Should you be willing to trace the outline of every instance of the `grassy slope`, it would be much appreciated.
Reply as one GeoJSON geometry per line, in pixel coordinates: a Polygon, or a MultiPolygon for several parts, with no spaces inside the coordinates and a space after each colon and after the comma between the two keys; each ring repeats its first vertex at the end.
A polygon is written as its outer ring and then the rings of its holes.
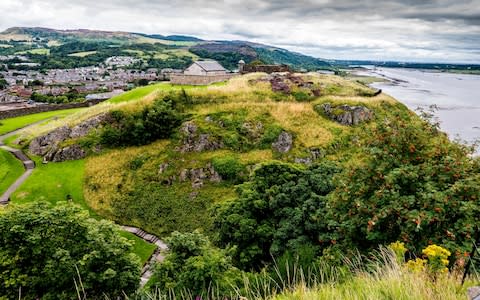
{"type": "MultiPolygon", "coordinates": [[[[306,154],[309,147],[327,147],[345,134],[357,129],[344,127],[319,116],[314,109],[315,104],[327,101],[335,103],[364,103],[373,108],[380,108],[382,103],[397,104],[394,100],[384,95],[372,99],[357,96],[358,92],[369,89],[355,82],[348,82],[335,76],[311,76],[310,80],[321,86],[324,96],[309,102],[296,102],[293,96],[283,96],[271,91],[268,83],[260,82],[254,84],[248,83],[262,75],[254,74],[232,80],[227,84],[222,83],[207,87],[175,86],[165,83],[135,89],[99,105],[72,114],[61,120],[51,121],[46,125],[36,125],[19,133],[24,138],[37,136],[60,126],[76,124],[94,115],[114,109],[137,110],[170,91],[184,89],[198,101],[189,112],[201,130],[226,138],[238,139],[241,135],[234,126],[226,128],[204,121],[207,116],[215,117],[220,121],[240,125],[244,122],[263,122],[266,126],[275,125],[293,133],[295,137],[294,149],[287,155],[279,155],[271,150],[270,142],[262,146],[252,145],[240,151],[234,148],[209,152],[182,154],[175,150],[179,140],[160,141],[148,146],[114,150],[80,161],[41,165],[13,197],[13,201],[20,203],[48,198],[55,202],[67,199],[67,194],[84,207],[88,206],[101,215],[124,224],[135,225],[163,236],[174,230],[191,230],[197,228],[209,229],[211,220],[209,211],[216,202],[235,197],[234,182],[211,183],[207,182],[198,190],[193,189],[190,181],[182,182],[175,181],[171,186],[163,183],[170,176],[178,176],[179,170],[203,167],[216,158],[233,155],[246,165],[251,165],[272,159],[279,159],[289,161],[306,154]],[[164,174],[159,174],[158,167],[165,162],[171,165],[164,174]],[[130,166],[133,160],[145,161],[138,169],[132,170],[130,166]],[[85,181],[84,192],[81,186],[85,181]],[[111,204],[118,200],[115,206],[111,204]]],[[[150,251],[145,245],[139,248],[146,252],[150,251]]],[[[31,122],[32,117],[22,123],[31,122]]]]}
{"type": "Polygon", "coordinates": [[[22,175],[24,171],[24,167],[22,163],[16,159],[13,155],[6,151],[0,148],[0,196],[7,190],[10,185],[14,183],[16,179],[22,175]]]}
{"type": "Polygon", "coordinates": [[[84,108],[80,108],[78,109],[74,109],[54,111],[35,114],[17,117],[4,120],[0,120],[0,134],[4,134],[18,129],[26,126],[30,124],[51,118],[55,117],[56,118],[62,118],[80,111],[84,110],[84,108]]]}
{"type": "MultiPolygon", "coordinates": [[[[342,126],[319,115],[313,107],[317,104],[328,102],[342,104],[364,104],[374,109],[380,119],[387,113],[389,108],[407,110],[389,96],[381,95],[374,98],[358,96],[369,89],[359,83],[348,81],[335,76],[309,75],[309,79],[322,87],[323,95],[308,102],[297,102],[294,97],[273,93],[267,83],[261,82],[250,85],[249,81],[259,77],[258,73],[231,80],[228,84],[209,87],[187,87],[187,92],[197,103],[188,112],[200,131],[219,137],[225,142],[230,139],[231,147],[227,145],[227,149],[197,153],[181,153],[175,149],[181,144],[181,137],[177,136],[168,141],[159,141],[147,146],[113,150],[87,159],[85,194],[87,203],[100,214],[123,223],[139,226],[163,236],[174,230],[187,231],[198,228],[208,231],[210,226],[210,209],[218,202],[235,197],[235,184],[231,182],[213,183],[206,181],[200,189],[193,188],[189,180],[182,182],[178,178],[181,170],[205,167],[215,159],[227,156],[233,156],[245,165],[250,166],[272,159],[293,161],[298,157],[308,156],[310,148],[320,148],[327,152],[330,146],[340,142],[347,135],[362,129],[342,126]],[[290,153],[282,155],[271,150],[271,141],[261,145],[261,141],[250,144],[242,138],[241,125],[247,122],[261,122],[266,132],[270,128],[280,127],[294,134],[294,147],[290,153]],[[168,164],[168,168],[163,173],[159,174],[159,165],[168,164]],[[141,162],[139,167],[130,167],[137,162],[141,162]],[[218,126],[217,121],[225,125],[218,126]],[[210,118],[215,121],[205,121],[210,118]]],[[[135,110],[145,104],[149,103],[162,94],[180,87],[162,84],[136,90],[112,100],[114,102],[122,101],[125,105],[117,107],[128,110],[135,110]],[[139,100],[140,95],[147,95],[139,100]]],[[[348,148],[348,156],[334,150],[330,157],[345,160],[354,155],[348,148]]]]}

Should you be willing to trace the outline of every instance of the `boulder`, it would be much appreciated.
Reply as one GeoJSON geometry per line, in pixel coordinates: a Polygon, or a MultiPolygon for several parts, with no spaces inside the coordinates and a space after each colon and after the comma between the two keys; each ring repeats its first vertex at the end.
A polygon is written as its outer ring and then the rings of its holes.
{"type": "Polygon", "coordinates": [[[70,136],[71,130],[68,126],[64,126],[54,130],[43,136],[38,137],[32,140],[29,146],[29,151],[33,154],[43,156],[50,152],[55,151],[59,144],[64,141],[70,136]]]}
{"type": "MultiPolygon", "coordinates": [[[[65,126],[56,129],[45,135],[36,138],[31,141],[29,148],[30,153],[44,157],[44,162],[53,161],[58,162],[68,160],[72,160],[84,158],[86,156],[86,152],[82,149],[80,145],[76,144],[69,146],[60,149],[59,145],[69,139],[80,138],[87,135],[90,131],[104,123],[106,120],[107,114],[101,114],[80,123],[72,128],[65,126]]],[[[100,148],[95,148],[94,151],[97,152],[101,150],[100,148]]]]}
{"type": "Polygon", "coordinates": [[[200,134],[198,132],[198,127],[192,122],[187,122],[182,126],[181,131],[184,137],[182,146],[180,148],[180,152],[194,152],[211,151],[223,148],[223,142],[219,141],[214,138],[209,134],[204,133],[200,134]]]}
{"type": "Polygon", "coordinates": [[[71,160],[75,160],[82,159],[86,157],[86,153],[82,148],[80,145],[76,144],[69,146],[60,149],[54,153],[51,159],[51,161],[56,162],[61,162],[71,160]]]}
{"type": "Polygon", "coordinates": [[[289,133],[285,131],[282,131],[282,132],[274,143],[272,143],[272,148],[276,151],[282,153],[286,153],[291,150],[291,149],[293,145],[293,136],[289,133]]]}
{"type": "Polygon", "coordinates": [[[373,117],[373,111],[364,106],[356,106],[342,105],[334,107],[329,103],[325,103],[320,106],[324,113],[331,119],[341,124],[350,126],[359,124],[371,120],[373,117]]]}
{"type": "Polygon", "coordinates": [[[184,182],[188,180],[192,182],[191,183],[193,188],[198,188],[202,187],[205,181],[208,181],[217,183],[222,181],[221,177],[210,163],[203,167],[204,168],[184,169],[179,173],[179,181],[184,182]]]}

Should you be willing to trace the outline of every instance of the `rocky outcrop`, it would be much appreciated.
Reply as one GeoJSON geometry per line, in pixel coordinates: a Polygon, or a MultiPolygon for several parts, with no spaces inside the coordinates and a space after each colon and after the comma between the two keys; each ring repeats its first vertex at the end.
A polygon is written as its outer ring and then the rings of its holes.
{"type": "Polygon", "coordinates": [[[59,144],[64,141],[70,136],[71,130],[68,126],[64,126],[54,130],[43,136],[38,137],[32,140],[29,146],[29,151],[33,154],[41,156],[45,155],[53,150],[57,150],[59,144]]]}
{"type": "Polygon", "coordinates": [[[179,179],[180,182],[184,182],[188,180],[191,181],[193,188],[199,188],[203,185],[205,181],[214,182],[221,182],[222,178],[221,177],[211,164],[207,164],[206,167],[202,168],[188,169],[184,169],[180,172],[179,179]]]}
{"type": "Polygon", "coordinates": [[[81,123],[73,127],[70,134],[70,138],[77,138],[85,136],[93,129],[98,127],[98,126],[103,124],[106,120],[108,115],[104,114],[100,114],[81,123]]]}
{"type": "Polygon", "coordinates": [[[184,136],[182,145],[179,150],[182,152],[194,152],[211,151],[220,149],[224,147],[223,143],[210,135],[205,133],[198,133],[198,128],[195,123],[190,121],[185,123],[181,128],[181,132],[184,136]]]}
{"type": "Polygon", "coordinates": [[[350,126],[355,125],[371,120],[373,117],[373,111],[364,106],[351,106],[347,105],[333,106],[329,103],[325,103],[319,106],[321,111],[326,114],[329,118],[341,124],[350,126]]]}
{"type": "Polygon", "coordinates": [[[309,150],[309,155],[305,157],[303,157],[295,158],[295,163],[310,165],[311,164],[316,160],[324,156],[324,155],[321,150],[316,148],[313,148],[309,150]]]}
{"type": "Polygon", "coordinates": [[[282,153],[286,153],[290,151],[293,145],[293,136],[289,133],[285,131],[283,131],[278,137],[276,141],[272,144],[272,148],[276,151],[282,153]]]}
{"type": "Polygon", "coordinates": [[[106,114],[101,114],[85,121],[77,125],[72,128],[65,126],[56,129],[43,136],[38,137],[32,140],[29,146],[29,152],[35,155],[43,156],[45,162],[51,161],[56,162],[81,159],[85,157],[86,153],[79,144],[75,144],[64,147],[60,147],[62,143],[69,139],[74,139],[83,137],[90,133],[90,131],[102,125],[106,120],[106,114]]]}
{"type": "Polygon", "coordinates": [[[81,159],[86,157],[86,153],[82,148],[81,146],[77,144],[73,144],[73,145],[62,148],[54,152],[46,154],[48,155],[44,157],[44,161],[61,162],[71,160],[76,160],[81,159]]]}

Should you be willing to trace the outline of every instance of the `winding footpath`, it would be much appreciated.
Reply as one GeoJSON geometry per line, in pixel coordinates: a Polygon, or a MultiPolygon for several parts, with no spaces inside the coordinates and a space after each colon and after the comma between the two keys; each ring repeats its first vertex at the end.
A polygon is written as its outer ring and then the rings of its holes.
{"type": "MultiPolygon", "coordinates": [[[[25,181],[32,173],[35,167],[35,164],[22,150],[9,147],[4,144],[5,139],[16,134],[21,130],[41,123],[46,122],[51,119],[49,119],[36,122],[2,135],[0,135],[0,148],[9,152],[15,156],[19,160],[24,164],[25,171],[7,190],[4,194],[0,196],[0,205],[7,205],[10,201],[11,196],[25,181]]],[[[140,283],[142,287],[146,284],[153,274],[153,268],[156,262],[162,262],[164,259],[164,253],[169,247],[161,240],[157,236],[150,234],[139,228],[128,226],[120,226],[122,230],[129,232],[149,243],[157,245],[156,249],[142,269],[140,283]]]]}

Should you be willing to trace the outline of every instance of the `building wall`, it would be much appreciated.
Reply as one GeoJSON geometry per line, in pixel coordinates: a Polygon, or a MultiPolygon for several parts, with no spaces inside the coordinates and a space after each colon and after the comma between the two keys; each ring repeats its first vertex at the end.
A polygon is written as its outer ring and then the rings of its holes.
{"type": "Polygon", "coordinates": [[[188,75],[184,74],[180,75],[175,74],[170,76],[170,80],[172,84],[189,85],[207,85],[212,83],[225,81],[228,80],[233,77],[237,75],[234,74],[214,75],[212,76],[208,75],[188,75]]]}
{"type": "Polygon", "coordinates": [[[207,75],[206,71],[200,67],[200,66],[195,63],[188,67],[189,68],[185,69],[184,74],[187,75],[207,75]]]}
{"type": "Polygon", "coordinates": [[[206,75],[211,76],[225,75],[228,74],[226,71],[208,71],[206,74],[206,75]]]}

